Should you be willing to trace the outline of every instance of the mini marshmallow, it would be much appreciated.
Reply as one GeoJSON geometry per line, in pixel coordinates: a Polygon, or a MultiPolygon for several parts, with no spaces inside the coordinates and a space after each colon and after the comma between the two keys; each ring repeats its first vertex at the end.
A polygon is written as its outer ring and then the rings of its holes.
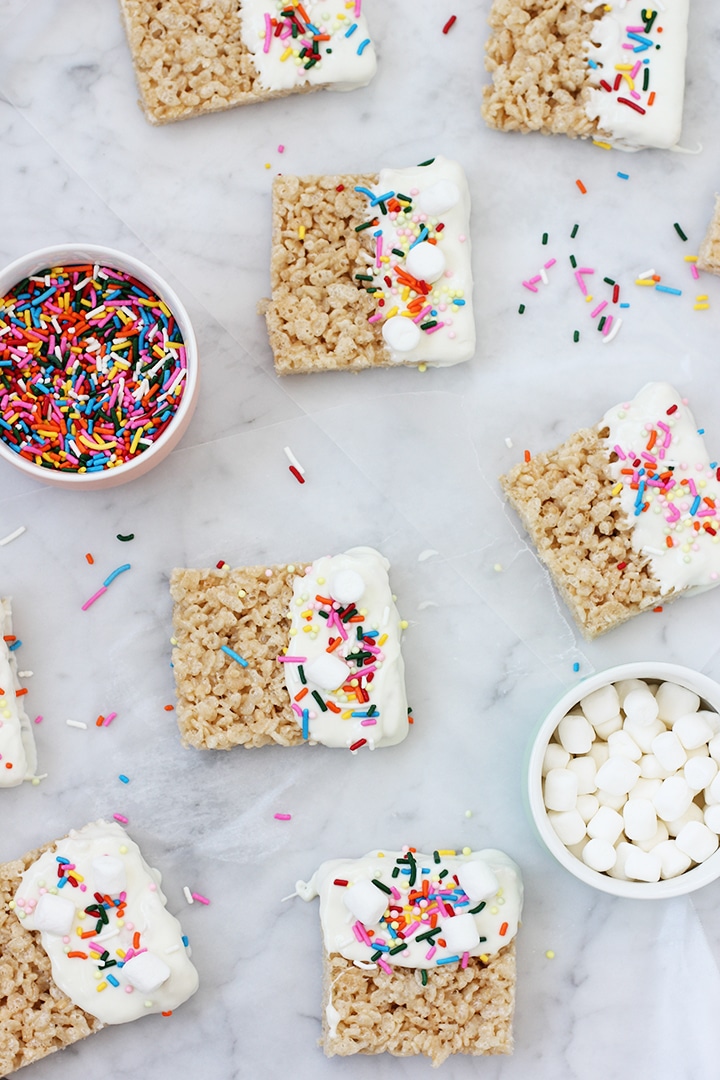
{"type": "Polygon", "coordinates": [[[715,833],[720,834],[720,804],[709,806],[705,808],[703,816],[704,824],[715,833]]]}
{"type": "Polygon", "coordinates": [[[702,822],[704,819],[702,810],[695,802],[691,802],[683,814],[677,818],[666,822],[669,835],[674,838],[688,822],[695,821],[702,822]]]}
{"type": "Polygon", "coordinates": [[[623,728],[623,719],[619,712],[617,715],[602,723],[597,723],[593,725],[596,733],[599,739],[606,740],[614,732],[623,728]]]}
{"type": "Polygon", "coordinates": [[[619,713],[620,705],[618,694],[613,684],[608,684],[583,698],[580,703],[583,714],[591,724],[602,723],[610,720],[619,713]]]}
{"type": "Polygon", "coordinates": [[[341,569],[331,574],[328,585],[331,597],[344,605],[355,603],[360,600],[365,591],[365,582],[361,574],[351,569],[341,569]]]}
{"type": "Polygon", "coordinates": [[[666,731],[666,726],[659,720],[655,720],[648,723],[641,722],[631,717],[627,717],[624,722],[623,727],[626,732],[631,736],[644,753],[650,753],[653,739],[658,735],[666,731]]]}
{"type": "Polygon", "coordinates": [[[657,882],[661,877],[662,866],[659,856],[653,852],[644,852],[639,848],[631,846],[631,850],[627,855],[624,868],[628,878],[635,880],[647,882],[657,882]]]}
{"type": "Polygon", "coordinates": [[[685,749],[694,749],[708,743],[713,737],[714,733],[712,728],[705,718],[704,713],[690,713],[679,718],[673,723],[672,730],[685,749]]]}
{"type": "Polygon", "coordinates": [[[622,680],[614,684],[617,693],[621,708],[623,707],[625,699],[630,692],[634,690],[647,690],[647,684],[641,680],[637,679],[629,679],[627,680],[622,680]]]}
{"type": "Polygon", "coordinates": [[[656,699],[647,687],[633,690],[626,695],[623,704],[623,710],[627,718],[640,725],[650,724],[658,718],[658,705],[656,699]]]}
{"type": "Polygon", "coordinates": [[[382,325],[382,337],[390,349],[396,352],[410,352],[417,346],[422,335],[419,327],[409,318],[399,315],[395,315],[384,321],[382,325]]]}
{"type": "Polygon", "coordinates": [[[607,740],[609,751],[609,756],[621,756],[626,757],[634,761],[639,761],[642,756],[642,752],[640,748],[633,738],[624,729],[611,734],[607,740]]]}
{"type": "Polygon", "coordinates": [[[617,859],[617,855],[614,846],[606,840],[599,838],[595,838],[589,840],[582,850],[582,860],[587,866],[596,871],[601,872],[605,872],[615,865],[617,859]]]}
{"type": "Polygon", "coordinates": [[[660,858],[661,864],[661,878],[666,879],[678,876],[686,871],[691,865],[690,857],[680,850],[674,840],[667,840],[657,845],[654,854],[660,858]]]}
{"type": "Polygon", "coordinates": [[[684,778],[679,775],[674,775],[663,780],[660,788],[652,800],[658,816],[667,822],[670,822],[684,814],[692,802],[693,794],[684,778]]]}
{"type": "Polygon", "coordinates": [[[720,802],[720,772],[713,779],[707,787],[706,792],[706,801],[715,803],[716,802],[720,802]]]}
{"type": "Polygon", "coordinates": [[[698,716],[699,714],[708,723],[712,730],[714,736],[720,732],[720,715],[716,712],[708,710],[699,710],[698,716]]]}
{"type": "Polygon", "coordinates": [[[388,896],[368,879],[361,879],[345,889],[342,895],[343,902],[354,917],[367,926],[371,926],[380,920],[388,906],[388,896]]]}
{"type": "Polygon", "coordinates": [[[595,794],[601,806],[606,806],[617,811],[621,810],[627,798],[627,794],[615,795],[598,789],[595,794]]]}
{"type": "Polygon", "coordinates": [[[651,799],[660,787],[662,782],[660,778],[645,778],[641,777],[628,794],[630,798],[642,798],[651,799]]]}
{"type": "Polygon", "coordinates": [[[443,214],[456,205],[460,200],[461,196],[459,188],[454,181],[447,179],[441,179],[419,193],[415,202],[416,207],[423,213],[433,217],[443,214]]]}
{"type": "Polygon", "coordinates": [[[717,834],[701,821],[689,821],[678,833],[675,841],[679,850],[683,852],[696,862],[700,863],[712,855],[718,848],[720,841],[717,834]]]}
{"type": "Polygon", "coordinates": [[[644,754],[639,763],[642,777],[648,779],[658,779],[663,780],[671,775],[671,771],[664,769],[660,762],[654,754],[644,754]]]}
{"type": "Polygon", "coordinates": [[[578,757],[571,759],[566,769],[577,777],[577,789],[578,795],[592,794],[596,789],[596,783],[595,779],[597,770],[597,765],[593,757],[588,755],[578,757]]]}
{"type": "Polygon", "coordinates": [[[616,811],[608,807],[600,806],[597,812],[590,820],[587,825],[587,834],[593,839],[602,839],[614,845],[623,831],[624,824],[623,817],[616,811]]]}
{"type": "Polygon", "coordinates": [[[594,794],[583,794],[578,796],[576,807],[586,825],[597,812],[600,805],[598,800],[594,794]]]}
{"type": "Polygon", "coordinates": [[[552,769],[545,778],[544,793],[545,804],[548,809],[556,811],[567,811],[575,808],[578,794],[578,783],[576,775],[568,769],[552,769]]]}
{"type": "Polygon", "coordinates": [[[693,792],[697,792],[710,785],[717,775],[718,767],[717,763],[709,756],[691,757],[686,763],[683,769],[684,778],[693,792]]]}
{"type": "Polygon", "coordinates": [[[68,898],[60,895],[47,892],[41,895],[33,912],[34,926],[39,931],[59,936],[68,936],[71,931],[76,912],[75,904],[68,898]]]}
{"type": "Polygon", "coordinates": [[[558,812],[548,811],[548,818],[552,826],[562,843],[568,846],[579,843],[586,836],[586,826],[577,809],[564,812],[558,812]]]}
{"type": "Polygon", "coordinates": [[[616,854],[616,861],[613,867],[610,868],[608,872],[609,876],[621,880],[628,880],[628,876],[626,872],[626,864],[628,856],[635,850],[632,844],[622,840],[615,848],[616,854]]]}
{"type": "Polygon", "coordinates": [[[571,755],[585,755],[590,749],[594,740],[595,733],[590,723],[583,716],[567,715],[558,724],[557,734],[561,744],[571,755]]]}
{"type": "Polygon", "coordinates": [[[456,915],[451,918],[445,918],[440,920],[442,928],[442,936],[445,940],[447,948],[454,953],[460,953],[472,950],[478,945],[480,940],[478,928],[473,915],[467,912],[456,915]]]}
{"type": "Polygon", "coordinates": [[[313,682],[323,689],[328,690],[335,690],[344,683],[350,674],[350,668],[345,662],[335,655],[324,652],[309,661],[304,665],[304,671],[308,681],[313,682]]]}
{"type": "Polygon", "coordinates": [[[654,738],[652,744],[652,752],[660,763],[661,767],[669,772],[674,772],[682,768],[687,759],[687,755],[676,733],[672,731],[665,731],[654,738]]]}
{"type": "Polygon", "coordinates": [[[650,839],[655,833],[657,829],[657,817],[654,805],[649,799],[630,797],[623,808],[624,831],[629,840],[644,841],[650,839]]]}
{"type": "Polygon", "coordinates": [[[674,683],[665,682],[659,686],[656,696],[658,707],[658,717],[671,725],[675,720],[684,715],[696,712],[700,704],[700,699],[698,695],[686,688],[674,683]]]}
{"type": "Polygon", "coordinates": [[[460,885],[471,901],[476,902],[487,899],[497,893],[499,886],[498,880],[492,869],[484,862],[472,860],[462,865],[456,874],[460,885]]]}
{"type": "Polygon", "coordinates": [[[106,854],[92,859],[93,879],[94,891],[113,897],[117,896],[128,888],[124,861],[116,856],[106,854]]]}
{"type": "Polygon", "coordinates": [[[596,780],[598,788],[609,794],[617,796],[627,794],[639,778],[641,769],[637,763],[626,757],[611,757],[598,769],[596,780]]]}
{"type": "Polygon", "coordinates": [[[445,256],[440,246],[428,241],[423,241],[411,247],[406,257],[405,266],[408,273],[420,281],[424,281],[431,284],[439,279],[443,274],[446,268],[446,261],[445,256]]]}
{"type": "Polygon", "coordinates": [[[559,744],[554,742],[550,742],[547,747],[543,761],[542,772],[543,778],[552,769],[560,768],[562,769],[566,767],[570,760],[570,754],[559,744]]]}
{"type": "Polygon", "coordinates": [[[596,764],[597,769],[609,758],[609,749],[606,742],[596,741],[590,749],[588,756],[591,756],[596,764]]]}
{"type": "Polygon", "coordinates": [[[644,851],[653,851],[657,845],[669,839],[669,831],[667,826],[663,821],[658,821],[656,830],[652,837],[647,840],[641,841],[634,841],[634,843],[644,851]]]}
{"type": "Polygon", "coordinates": [[[709,752],[713,759],[720,763],[720,733],[718,733],[709,741],[708,748],[709,752]]]}
{"type": "Polygon", "coordinates": [[[161,958],[149,951],[145,951],[132,957],[124,963],[122,970],[124,976],[131,985],[142,994],[152,994],[171,976],[171,970],[161,958]]]}

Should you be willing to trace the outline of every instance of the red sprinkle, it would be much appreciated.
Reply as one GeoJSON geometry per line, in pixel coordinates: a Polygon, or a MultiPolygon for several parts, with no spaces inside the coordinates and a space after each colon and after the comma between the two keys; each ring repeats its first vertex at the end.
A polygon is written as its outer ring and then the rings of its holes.
{"type": "Polygon", "coordinates": [[[343,886],[348,886],[349,882],[347,879],[334,879],[333,883],[334,885],[343,886]]]}
{"type": "Polygon", "coordinates": [[[615,284],[613,288],[613,295],[612,297],[613,303],[617,303],[619,298],[620,288],[618,284],[615,284]]]}
{"type": "Polygon", "coordinates": [[[344,190],[344,185],[342,184],[340,184],[336,186],[336,191],[341,192],[344,190]]]}
{"type": "Polygon", "coordinates": [[[678,405],[674,404],[666,410],[666,414],[668,415],[672,415],[673,413],[677,411],[678,405]]]}
{"type": "Polygon", "coordinates": [[[646,110],[632,101],[623,97],[618,97],[616,102],[620,103],[625,104],[639,113],[644,115],[646,112],[646,110]]]}
{"type": "Polygon", "coordinates": [[[349,747],[350,751],[354,751],[358,749],[367,743],[367,739],[363,738],[358,740],[349,747]]]}
{"type": "Polygon", "coordinates": [[[442,32],[443,34],[447,34],[456,21],[457,16],[452,15],[448,20],[444,26],[442,32]]]}
{"type": "Polygon", "coordinates": [[[662,606],[658,606],[654,608],[653,607],[653,612],[657,613],[661,613],[663,611],[663,607],[662,606]]]}
{"type": "Polygon", "coordinates": [[[305,480],[297,468],[290,464],[289,470],[297,480],[300,484],[304,484],[305,480]]]}
{"type": "Polygon", "coordinates": [[[622,570],[626,568],[627,564],[626,562],[618,562],[620,563],[616,564],[616,568],[621,571],[622,570]]]}

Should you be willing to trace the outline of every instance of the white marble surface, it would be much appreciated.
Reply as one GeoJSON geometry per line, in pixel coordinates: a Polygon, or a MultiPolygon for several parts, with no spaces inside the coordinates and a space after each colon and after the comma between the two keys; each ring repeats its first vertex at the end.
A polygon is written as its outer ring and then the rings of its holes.
{"type": "Polygon", "coordinates": [[[0,861],[100,816],[123,812],[149,860],[163,869],[168,895],[194,946],[202,988],[171,1022],[156,1017],[110,1030],[28,1069],[27,1079],[99,1074],[128,1077],[429,1077],[425,1060],[325,1059],[319,1048],[320,938],[316,907],[279,901],[322,860],[382,846],[501,846],[524,867],[527,900],[520,938],[516,1052],[511,1059],[451,1059],[442,1069],[445,1077],[715,1080],[720,1049],[720,935],[715,914],[720,883],[688,899],[645,905],[598,896],[557,867],[535,839],[521,805],[522,758],[531,730],[565,687],[602,666],[646,657],[685,663],[720,678],[716,628],[720,591],[642,617],[590,646],[581,640],[499,497],[496,477],[523,453],[552,445],[652,378],[670,379],[686,394],[720,455],[720,383],[716,375],[720,279],[692,280],[684,255],[697,250],[720,180],[719,75],[720,9],[697,2],[691,16],[684,145],[703,153],[625,155],[570,141],[490,133],[479,118],[487,0],[366,0],[381,65],[372,86],[349,95],[311,94],[154,129],[143,120],[116,4],[73,0],[0,0],[0,262],[42,245],[76,239],[112,244],[148,261],[176,285],[196,323],[203,364],[201,404],[180,449],[149,476],[109,493],[69,494],[42,487],[0,463],[0,537],[24,524],[24,536],[0,550],[0,592],[13,596],[32,713],[44,715],[37,732],[44,783],[1,794],[0,861]],[[172,712],[168,575],[173,566],[303,559],[358,543],[376,544],[388,555],[401,611],[410,623],[404,646],[415,726],[404,745],[357,757],[324,748],[203,754],[181,749],[172,712]],[[433,371],[394,370],[276,380],[257,300],[267,293],[271,178],[275,171],[366,171],[421,161],[437,151],[460,159],[471,178],[479,346],[475,359],[459,368],[433,371]],[[617,278],[630,305],[616,341],[603,346],[569,269],[569,253],[596,269],[594,295],[605,296],[602,276],[617,278]],[[636,273],[651,266],[684,295],[664,295],[634,286],[636,273]],[[79,609],[110,570],[128,560],[133,565],[88,612],[79,609]],[[549,287],[534,297],[519,284],[554,255],[549,287]],[[303,488],[289,474],[282,447],[289,444],[308,472],[303,488]],[[209,896],[210,906],[184,904],[185,883],[209,896]],[[98,712],[118,711],[110,729],[94,728],[98,712]],[[698,292],[709,294],[710,310],[692,310],[698,292]],[[88,722],[87,732],[66,727],[67,718],[88,722]],[[459,20],[446,37],[441,27],[453,12],[459,20]],[[677,220],[690,238],[684,245],[672,227],[677,220]]]}

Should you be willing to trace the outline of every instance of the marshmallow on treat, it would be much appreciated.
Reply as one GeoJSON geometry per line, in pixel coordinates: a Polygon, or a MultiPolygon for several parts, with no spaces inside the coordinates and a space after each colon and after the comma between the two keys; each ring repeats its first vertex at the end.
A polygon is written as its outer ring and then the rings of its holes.
{"type": "Polygon", "coordinates": [[[335,655],[324,653],[315,657],[306,663],[304,668],[307,679],[325,690],[335,690],[344,683],[350,674],[350,668],[345,662],[335,655]]]}
{"type": "Polygon", "coordinates": [[[474,916],[469,913],[462,913],[451,918],[441,919],[442,935],[446,943],[447,948],[456,953],[462,953],[472,950],[479,944],[480,936],[474,916]]]}
{"type": "Polygon", "coordinates": [[[332,574],[329,581],[329,588],[332,598],[344,605],[355,603],[361,599],[365,590],[365,582],[360,573],[351,569],[339,569],[332,574]]]}
{"type": "Polygon", "coordinates": [[[162,959],[152,952],[146,951],[135,955],[124,963],[122,971],[128,982],[142,994],[151,994],[157,991],[167,980],[171,974],[171,970],[162,959]]]}
{"type": "Polygon", "coordinates": [[[346,888],[343,894],[343,900],[346,906],[353,916],[366,926],[372,926],[380,920],[387,908],[388,896],[368,879],[362,879],[346,888]]]}
{"type": "Polygon", "coordinates": [[[487,899],[497,893],[499,886],[498,878],[490,866],[483,861],[475,860],[464,864],[457,870],[457,877],[461,887],[471,901],[476,902],[487,899]]]}
{"type": "Polygon", "coordinates": [[[113,897],[117,896],[127,888],[127,880],[124,861],[116,856],[105,854],[94,859],[91,864],[94,872],[94,883],[99,893],[113,897]]]}
{"type": "Polygon", "coordinates": [[[75,916],[76,910],[75,904],[68,898],[57,894],[47,892],[41,895],[34,910],[34,924],[36,929],[45,932],[61,937],[70,934],[75,916]]]}

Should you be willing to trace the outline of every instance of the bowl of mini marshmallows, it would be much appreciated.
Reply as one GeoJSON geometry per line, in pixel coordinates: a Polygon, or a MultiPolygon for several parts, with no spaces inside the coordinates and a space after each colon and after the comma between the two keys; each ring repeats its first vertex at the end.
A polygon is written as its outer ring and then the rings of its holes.
{"type": "Polygon", "coordinates": [[[689,668],[658,662],[638,662],[609,669],[588,678],[566,693],[543,721],[529,749],[527,784],[530,811],[544,845],[567,870],[592,887],[621,897],[659,899],[691,892],[720,877],[720,684],[689,668]]]}
{"type": "Polygon", "coordinates": [[[146,473],[166,456],[184,434],[196,404],[198,384],[197,347],[189,316],[174,290],[150,267],[127,254],[97,245],[68,245],[43,248],[20,258],[0,272],[0,457],[38,480],[68,488],[111,487],[146,473]]]}

